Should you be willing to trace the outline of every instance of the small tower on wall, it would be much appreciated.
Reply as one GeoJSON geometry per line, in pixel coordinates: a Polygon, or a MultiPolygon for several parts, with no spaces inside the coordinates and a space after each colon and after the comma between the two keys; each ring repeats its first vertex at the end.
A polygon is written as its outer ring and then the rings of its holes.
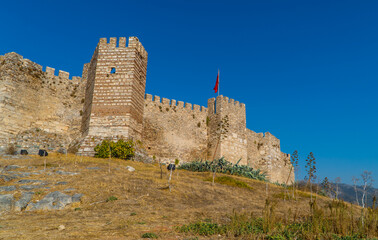
{"type": "Polygon", "coordinates": [[[208,100],[208,159],[211,160],[224,156],[226,160],[235,163],[241,159],[239,165],[247,165],[248,163],[247,145],[246,126],[246,112],[245,105],[227,97],[220,96],[208,100]]]}
{"type": "Polygon", "coordinates": [[[97,46],[90,63],[84,65],[83,76],[87,78],[87,82],[84,105],[81,131],[84,138],[79,149],[79,154],[83,155],[94,156],[94,147],[103,140],[117,140],[121,138],[131,138],[135,140],[141,140],[143,123],[144,98],[146,81],[147,61],[148,55],[143,46],[136,37],[130,37],[128,45],[126,47],[126,38],[120,37],[117,47],[117,38],[111,38],[109,43],[106,38],[101,38],[97,46]]]}

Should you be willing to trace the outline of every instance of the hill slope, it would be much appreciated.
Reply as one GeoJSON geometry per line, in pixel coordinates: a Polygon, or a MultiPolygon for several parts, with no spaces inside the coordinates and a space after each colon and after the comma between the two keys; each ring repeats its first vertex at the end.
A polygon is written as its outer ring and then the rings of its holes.
{"type": "MultiPolygon", "coordinates": [[[[175,171],[172,177],[172,192],[168,188],[168,171],[163,168],[163,179],[160,179],[160,169],[158,165],[114,159],[110,161],[99,159],[74,156],[55,155],[45,158],[33,157],[22,159],[0,159],[0,163],[2,167],[16,163],[20,168],[11,171],[30,172],[28,176],[0,183],[4,186],[16,186],[17,190],[10,192],[17,198],[22,194],[17,181],[24,179],[42,180],[48,183],[43,188],[34,190],[33,201],[39,200],[47,194],[56,191],[64,192],[71,188],[70,193],[84,193],[80,203],[69,204],[64,210],[39,211],[3,212],[0,217],[0,238],[11,239],[140,239],[143,233],[154,232],[162,239],[189,239],[187,234],[178,232],[176,227],[193,222],[209,219],[216,222],[227,222],[227,217],[235,213],[246,213],[261,216],[266,205],[267,193],[274,210],[275,215],[279,218],[285,219],[293,217],[300,219],[310,214],[309,193],[299,193],[297,200],[283,200],[284,189],[275,185],[244,178],[232,176],[234,180],[245,183],[239,186],[229,186],[227,182],[213,184],[209,181],[210,174],[191,172],[180,170],[175,171]],[[67,175],[57,174],[58,171],[77,173],[76,175],[67,175]],[[135,168],[133,172],[128,171],[127,166],[135,168]],[[59,230],[60,225],[64,225],[64,230],[59,230]],[[65,186],[57,183],[59,182],[66,182],[65,186]],[[47,163],[44,171],[44,159],[47,163]]],[[[326,209],[330,203],[329,199],[317,196],[317,205],[326,209]]],[[[230,239],[219,235],[216,239],[230,239]]]]}

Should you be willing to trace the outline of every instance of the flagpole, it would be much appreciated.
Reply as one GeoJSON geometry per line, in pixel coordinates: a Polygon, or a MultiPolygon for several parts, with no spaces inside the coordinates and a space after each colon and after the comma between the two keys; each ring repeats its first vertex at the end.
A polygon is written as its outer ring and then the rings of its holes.
{"type": "Polygon", "coordinates": [[[219,97],[220,87],[220,83],[219,85],[220,81],[220,72],[218,68],[218,95],[219,97]]]}

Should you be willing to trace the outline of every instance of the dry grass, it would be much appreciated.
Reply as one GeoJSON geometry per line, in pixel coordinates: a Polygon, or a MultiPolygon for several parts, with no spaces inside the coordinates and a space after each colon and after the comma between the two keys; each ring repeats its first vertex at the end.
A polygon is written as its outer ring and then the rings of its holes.
{"type": "MultiPolygon", "coordinates": [[[[31,179],[42,179],[50,182],[51,189],[39,191],[34,196],[34,201],[43,198],[48,192],[57,191],[62,191],[67,188],[75,188],[74,193],[83,193],[82,203],[72,205],[65,210],[53,211],[26,212],[2,214],[0,218],[0,239],[141,239],[142,234],[149,232],[156,233],[160,239],[186,239],[183,235],[174,230],[176,226],[209,218],[215,221],[220,221],[233,211],[251,213],[257,216],[261,216],[265,205],[266,197],[266,186],[264,182],[233,176],[232,178],[246,183],[251,188],[241,188],[217,183],[213,186],[211,182],[203,181],[211,177],[209,173],[199,173],[182,170],[176,170],[172,176],[173,190],[169,193],[167,180],[169,172],[165,170],[164,178],[160,180],[160,169],[158,165],[113,159],[110,163],[111,173],[108,172],[108,160],[70,155],[52,155],[47,158],[47,172],[59,170],[59,166],[64,171],[77,172],[81,174],[70,176],[54,174],[31,175],[31,179]],[[131,166],[135,168],[136,172],[129,172],[125,166],[131,166]],[[68,185],[54,185],[59,181],[67,181],[68,185]],[[105,201],[112,196],[117,197],[116,201],[105,201]],[[100,170],[90,170],[86,167],[100,167],[100,170]],[[64,225],[66,230],[58,231],[59,225],[64,225]]],[[[289,211],[298,217],[308,215],[309,211],[307,194],[300,194],[296,200],[280,199],[283,189],[273,184],[269,184],[269,197],[275,201],[277,216],[284,217],[289,211]]],[[[28,171],[27,166],[35,166],[35,171],[44,169],[43,158],[37,157],[23,160],[0,160],[0,166],[15,164],[26,167],[18,171],[28,171]]],[[[318,206],[326,206],[328,199],[318,196],[318,206]]],[[[1,185],[13,185],[12,181],[1,185]]]]}

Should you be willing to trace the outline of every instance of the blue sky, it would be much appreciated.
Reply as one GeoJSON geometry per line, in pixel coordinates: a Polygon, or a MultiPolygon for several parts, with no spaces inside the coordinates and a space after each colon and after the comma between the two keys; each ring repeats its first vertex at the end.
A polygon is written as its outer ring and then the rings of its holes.
{"type": "MultiPolygon", "coordinates": [[[[257,132],[270,132],[280,139],[282,150],[288,153],[298,150],[303,164],[309,152],[313,152],[317,160],[318,178],[341,178],[343,182],[350,183],[351,176],[359,176],[363,170],[371,170],[376,179],[378,171],[378,27],[378,1],[273,1],[143,1],[10,1],[2,2],[0,9],[0,54],[14,51],[44,66],[48,66],[67,71],[74,75],[81,75],[82,65],[89,61],[100,37],[137,36],[149,53],[146,93],[206,106],[208,98],[214,97],[213,89],[218,67],[221,72],[220,86],[221,94],[245,103],[247,111],[247,127],[257,132]]],[[[302,165],[299,178],[303,178],[304,170],[302,165]]]]}

